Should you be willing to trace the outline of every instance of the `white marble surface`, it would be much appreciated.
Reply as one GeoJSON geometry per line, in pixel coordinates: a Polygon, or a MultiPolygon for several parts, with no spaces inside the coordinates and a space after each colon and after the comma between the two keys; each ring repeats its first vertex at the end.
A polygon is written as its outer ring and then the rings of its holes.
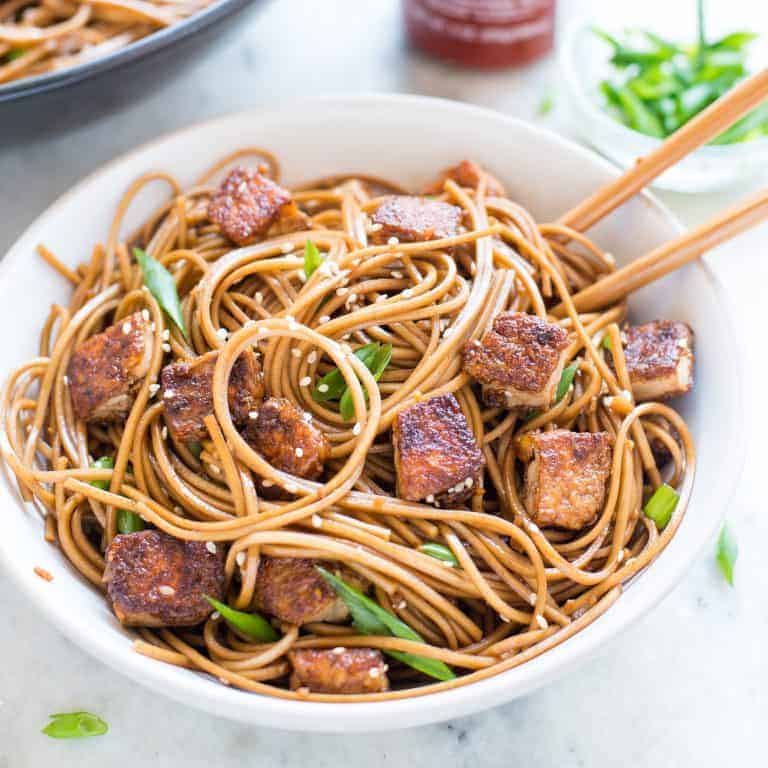
{"type": "MultiPolygon", "coordinates": [[[[388,734],[350,737],[290,734],[229,723],[156,697],[89,658],[63,638],[16,595],[9,580],[0,572],[3,618],[0,631],[0,768],[128,766],[348,766],[499,766],[518,765],[549,767],[761,765],[765,759],[762,730],[768,717],[768,609],[768,572],[759,555],[768,527],[761,473],[765,473],[762,437],[768,425],[764,408],[752,408],[745,431],[748,459],[727,515],[734,525],[741,547],[735,590],[727,587],[717,571],[711,545],[665,602],[582,670],[520,701],[451,723],[388,734]],[[52,742],[38,733],[49,712],[83,708],[102,714],[112,727],[108,737],[78,742],[52,742]]],[[[10,106],[0,108],[0,254],[44,207],[77,179],[115,155],[161,133],[238,107],[325,91],[406,91],[464,99],[533,120],[542,91],[556,80],[551,59],[524,71],[488,76],[458,72],[404,51],[395,0],[337,0],[325,3],[275,0],[248,18],[191,69],[140,100],[124,104],[119,93],[88,95],[88,104],[60,105],[19,116],[10,106]]],[[[736,313],[738,333],[733,343],[743,351],[746,403],[761,402],[767,370],[757,328],[764,315],[757,289],[768,277],[768,226],[707,257],[724,283],[736,313]]],[[[759,179],[727,192],[695,198],[669,194],[662,196],[689,225],[760,186],[759,179]]],[[[749,2],[709,3],[768,33],[768,14],[749,2]]],[[[563,19],[581,11],[598,19],[610,0],[562,0],[563,19]]],[[[558,110],[544,122],[568,134],[567,120],[558,110]]],[[[647,0],[665,14],[672,4],[647,0]]]]}

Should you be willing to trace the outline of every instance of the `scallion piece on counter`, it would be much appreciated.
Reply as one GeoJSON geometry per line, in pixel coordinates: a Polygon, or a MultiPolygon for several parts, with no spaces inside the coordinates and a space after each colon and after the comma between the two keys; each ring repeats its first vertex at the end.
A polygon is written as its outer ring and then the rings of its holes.
{"type": "Polygon", "coordinates": [[[453,552],[445,545],[435,542],[427,542],[419,547],[419,551],[436,559],[440,560],[453,567],[458,568],[460,564],[453,552]]]}
{"type": "Polygon", "coordinates": [[[734,567],[738,557],[738,545],[734,535],[728,523],[724,523],[717,542],[716,560],[723,575],[727,582],[732,586],[734,585],[734,567]]]}
{"type": "Polygon", "coordinates": [[[91,713],[82,711],[67,713],[58,713],[49,715],[51,722],[42,729],[42,733],[52,738],[61,739],[75,739],[92,737],[105,734],[108,730],[108,724],[97,716],[91,713]]]}
{"type": "Polygon", "coordinates": [[[665,483],[657,488],[646,504],[643,511],[646,516],[654,521],[659,530],[663,530],[669,522],[679,500],[679,494],[668,484],[665,483]]]}
{"type": "Polygon", "coordinates": [[[312,240],[307,240],[305,245],[304,254],[304,272],[306,277],[309,278],[323,262],[324,260],[316,246],[312,240]]]}
{"type": "Polygon", "coordinates": [[[181,307],[181,303],[173,276],[161,263],[139,248],[134,248],[133,253],[142,271],[144,283],[165,312],[186,338],[188,337],[181,307]]]}
{"type": "Polygon", "coordinates": [[[234,609],[220,601],[206,595],[205,599],[219,612],[228,624],[248,637],[259,642],[273,642],[279,639],[279,635],[266,618],[257,613],[248,613],[234,609]]]}
{"type": "MultiPolygon", "coordinates": [[[[337,593],[349,609],[354,625],[361,634],[368,635],[393,636],[399,638],[424,643],[423,639],[412,628],[369,598],[324,568],[317,566],[318,570],[326,581],[337,593]]],[[[439,660],[400,651],[384,650],[386,654],[429,676],[439,680],[455,679],[455,675],[449,667],[439,660]]]]}

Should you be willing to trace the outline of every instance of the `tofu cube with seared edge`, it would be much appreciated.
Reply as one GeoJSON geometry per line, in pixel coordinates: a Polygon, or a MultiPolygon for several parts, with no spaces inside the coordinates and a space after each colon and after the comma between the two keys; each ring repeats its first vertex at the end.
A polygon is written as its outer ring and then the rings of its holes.
{"type": "Polygon", "coordinates": [[[381,652],[370,648],[349,648],[337,647],[332,649],[299,648],[288,653],[293,670],[290,682],[291,689],[306,688],[316,693],[359,694],[384,692],[390,688],[387,673],[388,668],[381,652]]]}
{"type": "Polygon", "coordinates": [[[476,189],[480,186],[481,178],[485,177],[486,183],[485,195],[493,197],[502,197],[506,194],[503,186],[498,179],[473,161],[463,160],[458,164],[444,170],[437,181],[426,188],[425,194],[440,194],[443,190],[445,181],[449,179],[462,187],[476,189]]]}
{"type": "Polygon", "coordinates": [[[282,221],[284,225],[278,231],[293,231],[300,228],[306,228],[306,219],[292,200],[291,193],[267,177],[253,170],[237,167],[229,173],[209,203],[208,214],[211,221],[216,224],[224,235],[238,245],[243,246],[254,242],[266,234],[272,225],[282,221]]]}
{"type": "MultiPolygon", "coordinates": [[[[166,424],[176,442],[192,442],[201,440],[208,435],[203,419],[214,412],[212,390],[213,378],[218,352],[212,351],[189,362],[185,361],[175,362],[164,367],[161,373],[161,396],[166,424]]],[[[239,427],[248,422],[249,414],[257,410],[264,395],[263,379],[260,365],[253,351],[245,350],[233,364],[228,386],[228,401],[232,420],[239,427]]]]}
{"type": "Polygon", "coordinates": [[[205,621],[213,609],[206,599],[206,595],[219,600],[223,599],[224,583],[224,549],[219,545],[214,548],[203,542],[181,540],[156,530],[146,530],[141,532],[117,535],[107,549],[104,579],[114,612],[121,623],[126,626],[160,627],[193,626],[205,621]]]}
{"type": "MultiPolygon", "coordinates": [[[[255,599],[261,610],[287,623],[301,625],[312,622],[342,622],[348,618],[349,612],[344,602],[324,579],[316,567],[321,563],[313,559],[264,556],[260,559],[255,588],[255,599]]],[[[344,569],[342,579],[363,592],[369,585],[350,569],[344,569]]],[[[336,565],[324,563],[324,567],[333,571],[336,565]]]]}
{"type": "Polygon", "coordinates": [[[624,354],[635,401],[661,400],[687,393],[693,387],[693,375],[694,359],[693,346],[694,334],[690,327],[682,322],[661,320],[628,327],[625,332],[624,354]]]}
{"type": "Polygon", "coordinates": [[[90,337],[75,348],[68,365],[67,374],[74,412],[77,418],[90,422],[113,422],[122,420],[127,416],[135,399],[136,394],[149,370],[154,347],[154,338],[149,314],[146,310],[129,315],[100,333],[90,337]]]}
{"type": "Polygon", "coordinates": [[[402,242],[420,242],[451,237],[458,234],[462,215],[462,209],[447,203],[414,196],[392,196],[379,205],[372,217],[373,223],[377,228],[370,234],[373,243],[385,244],[393,237],[402,242]]]}
{"type": "Polygon", "coordinates": [[[243,437],[265,460],[278,470],[306,479],[315,480],[321,476],[330,448],[328,440],[303,412],[287,399],[271,397],[259,408],[257,419],[251,419],[243,431],[243,437]]]}
{"type": "Polygon", "coordinates": [[[445,506],[461,503],[471,496],[485,462],[469,424],[453,393],[433,397],[405,408],[397,414],[393,427],[394,458],[397,475],[397,496],[408,501],[425,501],[445,506]]]}
{"type": "Polygon", "coordinates": [[[607,433],[580,433],[562,430],[530,434],[533,458],[526,471],[524,498],[526,510],[535,523],[541,527],[553,527],[576,531],[593,523],[603,507],[612,459],[612,437],[607,433]]]}
{"type": "Polygon", "coordinates": [[[463,370],[481,384],[484,403],[492,407],[531,409],[547,408],[552,404],[563,369],[569,340],[567,332],[560,326],[525,313],[500,313],[493,321],[492,327],[481,339],[467,342],[463,351],[463,370]]]}

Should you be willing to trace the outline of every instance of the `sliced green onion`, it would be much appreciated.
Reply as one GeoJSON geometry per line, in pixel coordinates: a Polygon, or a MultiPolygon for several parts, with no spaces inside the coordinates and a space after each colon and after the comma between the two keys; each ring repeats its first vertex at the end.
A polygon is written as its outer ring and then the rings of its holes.
{"type": "Polygon", "coordinates": [[[563,370],[556,392],[556,402],[558,402],[564,398],[568,391],[574,379],[576,372],[579,368],[579,364],[575,362],[572,363],[563,370]]]}
{"type": "Polygon", "coordinates": [[[21,48],[9,50],[5,55],[5,59],[7,63],[13,62],[18,59],[25,54],[28,50],[21,48]]]}
{"type": "Polygon", "coordinates": [[[610,334],[606,333],[603,337],[601,342],[601,346],[607,350],[612,351],[612,343],[610,334]]]}
{"type": "MultiPolygon", "coordinates": [[[[317,402],[323,402],[331,400],[337,400],[341,398],[346,388],[346,383],[341,373],[338,368],[335,368],[323,376],[312,391],[312,397],[317,402]]],[[[379,342],[374,342],[358,348],[353,354],[370,369],[371,366],[381,346],[379,342]]]]}
{"type": "MultiPolygon", "coordinates": [[[[90,466],[94,469],[114,469],[114,458],[110,456],[105,456],[93,461],[90,466]]],[[[89,484],[95,487],[105,491],[109,489],[110,482],[107,480],[95,480],[89,481],[89,484]]]]}
{"type": "MultiPolygon", "coordinates": [[[[317,566],[318,570],[326,581],[338,594],[349,610],[355,627],[361,634],[368,635],[390,636],[423,643],[423,639],[412,628],[369,598],[324,568],[317,566]]],[[[455,675],[449,667],[441,661],[406,652],[384,650],[386,654],[433,678],[440,680],[454,679],[455,675]]]]}
{"type": "Polygon", "coordinates": [[[232,627],[252,639],[261,642],[273,642],[279,639],[279,635],[266,618],[257,613],[247,613],[234,609],[220,601],[206,595],[205,598],[222,616],[232,627]]]}
{"type": "Polygon", "coordinates": [[[654,521],[659,530],[663,530],[669,522],[679,500],[679,494],[668,484],[665,483],[657,488],[646,504],[643,511],[646,516],[654,521]]]}
{"type": "Polygon", "coordinates": [[[722,573],[728,583],[732,586],[734,585],[734,566],[738,557],[738,545],[734,535],[728,523],[725,523],[718,538],[717,546],[716,559],[722,573]]]}
{"type": "Polygon", "coordinates": [[[194,457],[199,459],[202,452],[202,444],[199,442],[187,442],[187,447],[194,457]]]}
{"type": "Polygon", "coordinates": [[[51,722],[42,729],[42,733],[52,738],[61,739],[73,739],[93,737],[105,734],[108,730],[108,724],[97,716],[91,713],[82,711],[67,713],[50,714],[51,722]]]}
{"type": "Polygon", "coordinates": [[[142,271],[144,283],[166,313],[187,339],[188,337],[177,289],[173,276],[161,263],[139,248],[134,248],[133,253],[142,271]]]}
{"type": "Polygon", "coordinates": [[[145,524],[143,519],[137,514],[131,511],[123,509],[119,509],[117,515],[117,528],[121,534],[129,534],[141,531],[145,529],[145,524]]]}
{"type": "Polygon", "coordinates": [[[316,246],[312,240],[307,240],[305,245],[304,254],[304,272],[306,277],[309,278],[323,262],[324,260],[316,246]]]}
{"type": "Polygon", "coordinates": [[[460,565],[458,560],[452,551],[446,546],[436,542],[428,542],[418,547],[421,552],[446,563],[457,569],[460,565]]]}
{"type": "Polygon", "coordinates": [[[542,98],[538,106],[537,111],[538,116],[545,116],[549,114],[554,107],[555,103],[555,99],[553,93],[546,93],[542,98]]]}
{"type": "MultiPolygon", "coordinates": [[[[390,343],[380,346],[370,364],[366,363],[374,378],[378,382],[391,360],[393,347],[390,343]]],[[[354,417],[354,404],[352,398],[351,391],[347,387],[340,400],[340,412],[345,421],[351,421],[354,417]]],[[[368,391],[363,387],[364,397],[367,403],[368,397],[368,391]]]]}

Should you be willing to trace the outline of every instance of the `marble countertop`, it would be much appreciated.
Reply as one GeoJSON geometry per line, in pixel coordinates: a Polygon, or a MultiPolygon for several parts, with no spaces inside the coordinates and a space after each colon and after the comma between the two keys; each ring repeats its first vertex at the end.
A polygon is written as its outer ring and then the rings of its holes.
{"type": "MultiPolygon", "coordinates": [[[[623,764],[635,767],[754,765],[764,753],[762,731],[768,716],[768,569],[759,563],[760,542],[768,533],[762,481],[767,411],[752,408],[745,423],[746,465],[727,513],[737,533],[741,549],[734,590],[726,585],[715,566],[713,541],[666,601],[577,672],[527,697],[469,718],[430,727],[373,735],[331,736],[288,733],[229,723],[158,697],[94,661],[62,637],[16,594],[10,581],[0,571],[0,591],[5,618],[0,633],[0,768],[136,766],[335,766],[506,766],[522,763],[543,768],[598,767],[623,764]],[[49,712],[84,708],[100,713],[112,726],[108,738],[58,743],[39,735],[49,712]]],[[[80,105],[55,101],[35,111],[0,108],[0,254],[35,216],[75,181],[119,153],[169,130],[230,110],[310,93],[350,91],[404,91],[471,101],[571,133],[559,106],[546,119],[535,116],[543,92],[555,85],[556,65],[551,58],[523,71],[486,75],[457,71],[406,51],[401,37],[398,4],[392,0],[338,0],[322,3],[275,0],[243,19],[189,69],[138,98],[122,99],[120,93],[87,92],[80,105]]],[[[732,343],[743,352],[746,403],[759,401],[768,371],[756,331],[764,317],[753,287],[768,280],[768,227],[763,226],[706,258],[725,285],[739,331],[732,343]]],[[[767,175],[721,193],[693,197],[666,193],[661,196],[689,226],[766,183],[767,175]]],[[[563,0],[560,23],[579,13],[597,18],[610,0],[563,0]]],[[[768,12],[731,0],[729,10],[744,8],[746,26],[768,31],[768,12]]],[[[648,0],[663,12],[672,4],[648,0]]]]}

